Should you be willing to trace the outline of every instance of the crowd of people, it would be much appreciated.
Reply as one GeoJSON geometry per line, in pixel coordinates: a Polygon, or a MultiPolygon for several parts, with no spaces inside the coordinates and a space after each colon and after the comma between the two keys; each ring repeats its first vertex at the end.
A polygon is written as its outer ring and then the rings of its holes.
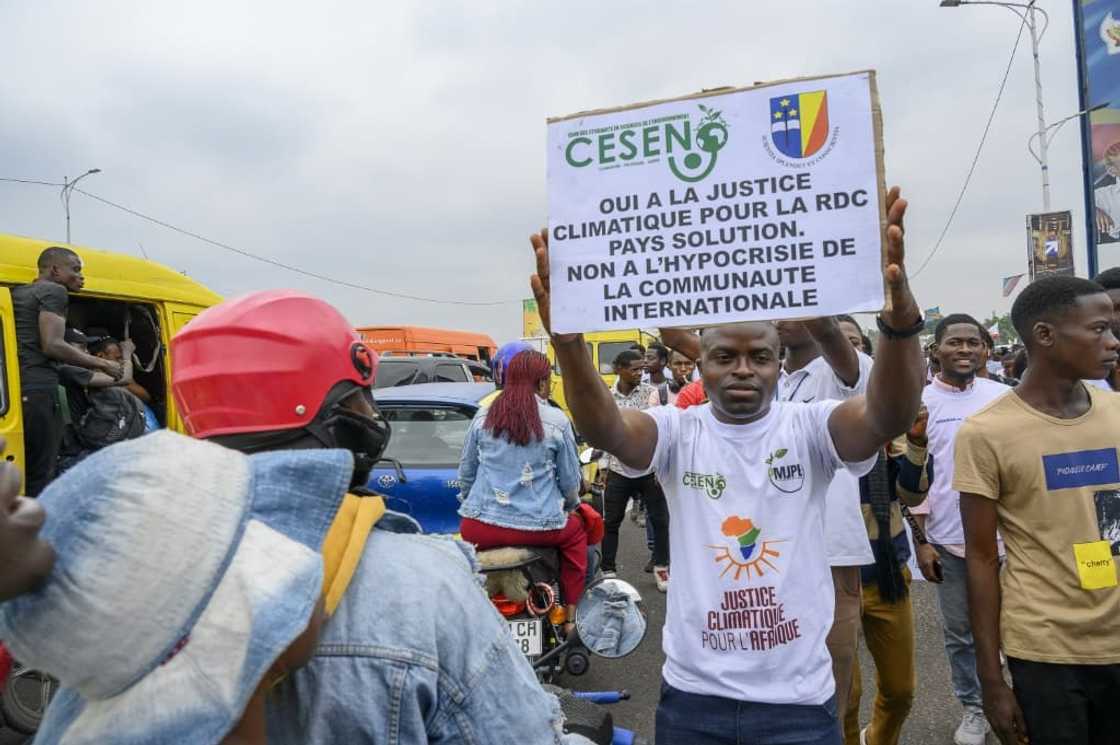
{"type": "MultiPolygon", "coordinates": [[[[366,486],[392,434],[370,394],[378,363],[338,311],[323,301],[290,291],[255,292],[204,311],[172,340],[171,390],[190,436],[162,430],[87,452],[56,477],[65,422],[60,393],[112,390],[142,400],[130,375],[130,343],[66,328],[67,292],[81,289],[81,260],[66,248],[44,251],[37,282],[16,290],[30,497],[18,497],[20,476],[11,463],[0,463],[0,638],[15,658],[61,681],[39,734],[42,742],[138,743],[431,742],[587,744],[565,732],[559,704],[541,685],[478,583],[474,549],[506,545],[556,546],[567,635],[587,581],[619,572],[618,541],[628,513],[641,503],[655,584],[668,594],[655,740],[664,745],[755,742],[868,745],[897,744],[922,678],[916,668],[910,560],[936,589],[954,692],[962,705],[957,745],[981,745],[990,730],[1005,744],[1116,743],[1120,719],[1120,599],[1115,558],[1120,551],[1120,399],[1113,391],[1120,340],[1120,269],[1090,279],[1042,277],[1020,292],[1010,315],[1024,346],[1012,380],[990,370],[991,338],[975,317],[954,313],[941,318],[926,349],[918,339],[927,327],[906,279],[902,198],[895,188],[886,195],[886,309],[877,316],[876,346],[848,316],[660,330],[661,343],[617,355],[614,387],[605,386],[580,334],[550,335],[571,418],[548,401],[551,364],[541,353],[513,345],[498,356],[495,394],[484,400],[467,434],[460,465],[462,538],[430,537],[366,486]],[[602,517],[588,507],[576,442],[605,453],[602,517]],[[861,721],[860,630],[876,666],[873,714],[861,721]]],[[[547,330],[551,305],[547,232],[531,237],[537,267],[530,284],[547,330]]]]}

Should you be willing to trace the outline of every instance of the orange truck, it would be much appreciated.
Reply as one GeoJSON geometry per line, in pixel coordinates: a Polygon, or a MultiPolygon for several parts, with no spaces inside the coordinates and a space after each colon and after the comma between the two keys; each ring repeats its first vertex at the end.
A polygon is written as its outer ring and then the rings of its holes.
{"type": "Polygon", "coordinates": [[[371,348],[383,354],[402,355],[453,355],[488,363],[498,349],[495,341],[488,335],[470,332],[410,326],[370,326],[356,329],[364,342],[371,348]]]}

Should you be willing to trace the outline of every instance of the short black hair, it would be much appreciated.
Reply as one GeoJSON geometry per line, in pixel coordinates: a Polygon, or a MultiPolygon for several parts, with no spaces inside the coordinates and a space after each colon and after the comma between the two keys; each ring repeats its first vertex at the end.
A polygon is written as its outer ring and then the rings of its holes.
{"type": "Polygon", "coordinates": [[[115,338],[108,335],[90,337],[88,347],[90,353],[96,355],[113,345],[118,345],[121,343],[115,338]]]}
{"type": "Polygon", "coordinates": [[[75,258],[79,258],[76,252],[69,248],[57,246],[53,246],[45,249],[41,252],[37,260],[37,268],[41,272],[62,261],[71,257],[75,258]]]}
{"type": "Polygon", "coordinates": [[[980,334],[985,344],[989,350],[994,350],[994,340],[988,330],[982,326],[980,326],[980,334]]]}
{"type": "Polygon", "coordinates": [[[942,318],[935,327],[934,336],[935,343],[940,344],[945,332],[949,326],[959,324],[967,324],[974,325],[978,330],[982,338],[986,335],[986,331],[980,323],[980,322],[970,315],[961,313],[953,313],[942,318]]]}
{"type": "Polygon", "coordinates": [[[1014,302],[1011,311],[1012,322],[1020,337],[1029,348],[1032,342],[1032,329],[1038,321],[1051,320],[1063,314],[1075,305],[1079,298],[1106,292],[1105,288],[1093,281],[1068,275],[1049,275],[1040,278],[1029,284],[1019,295],[1014,302]]]}
{"type": "Polygon", "coordinates": [[[1116,290],[1120,289],[1120,267],[1113,267],[1097,274],[1092,280],[1107,290],[1116,290]]]}
{"type": "Polygon", "coordinates": [[[840,314],[833,317],[837,323],[846,322],[851,324],[862,331],[860,324],[850,315],[846,314],[840,314]]]}
{"type": "Polygon", "coordinates": [[[654,342],[649,345],[648,350],[654,351],[663,364],[667,364],[669,359],[669,350],[664,344],[654,342]]]}
{"type": "Polygon", "coordinates": [[[619,353],[614,359],[612,364],[614,368],[619,369],[627,367],[635,362],[639,362],[643,360],[644,355],[640,354],[635,349],[627,349],[619,353]]]}
{"type": "Polygon", "coordinates": [[[873,345],[869,337],[865,334],[861,334],[861,344],[862,350],[866,355],[870,356],[874,356],[874,350],[873,345]]]}

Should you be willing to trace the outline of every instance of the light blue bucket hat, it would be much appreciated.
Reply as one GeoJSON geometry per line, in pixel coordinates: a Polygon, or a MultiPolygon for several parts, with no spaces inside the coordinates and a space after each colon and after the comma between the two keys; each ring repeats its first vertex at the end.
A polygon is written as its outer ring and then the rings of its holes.
{"type": "Polygon", "coordinates": [[[62,687],[46,713],[35,743],[211,745],[220,741],[240,719],[251,696],[278,656],[305,630],[322,593],[321,545],[348,488],[352,467],[352,454],[341,450],[293,450],[248,456],[210,443],[163,431],[107,448],[91,456],[52,483],[40,497],[49,517],[41,533],[57,551],[57,562],[42,589],[0,606],[0,636],[18,661],[57,677],[62,687]]]}

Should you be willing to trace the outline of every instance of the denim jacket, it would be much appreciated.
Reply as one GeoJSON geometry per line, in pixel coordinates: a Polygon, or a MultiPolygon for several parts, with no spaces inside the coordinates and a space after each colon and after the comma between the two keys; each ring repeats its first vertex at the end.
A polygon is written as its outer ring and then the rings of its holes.
{"type": "Polygon", "coordinates": [[[481,588],[472,548],[454,539],[407,534],[417,528],[408,518],[387,512],[371,534],[354,577],[334,615],[324,625],[313,660],[281,684],[268,697],[268,742],[272,745],[338,744],[353,745],[419,745],[431,742],[476,745],[522,744],[591,745],[584,737],[561,734],[562,718],[558,701],[540,686],[527,660],[515,646],[507,626],[481,588]]]}
{"type": "Polygon", "coordinates": [[[459,473],[461,485],[459,515],[500,527],[536,531],[558,530],[564,527],[568,519],[566,513],[577,506],[581,473],[572,426],[562,411],[549,405],[538,397],[537,401],[544,432],[543,440],[524,446],[512,444],[504,437],[496,437],[483,426],[490,407],[480,408],[471,424],[463,449],[459,473]]]}

